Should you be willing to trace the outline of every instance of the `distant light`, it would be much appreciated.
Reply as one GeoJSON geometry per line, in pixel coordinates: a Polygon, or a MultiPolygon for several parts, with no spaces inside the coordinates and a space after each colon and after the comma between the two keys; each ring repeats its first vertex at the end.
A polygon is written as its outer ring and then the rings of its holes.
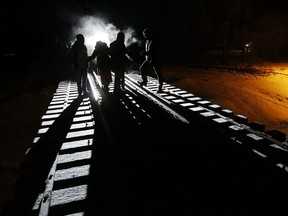
{"type": "MultiPolygon", "coordinates": [[[[109,38],[109,34],[105,32],[101,32],[101,29],[95,29],[95,34],[90,36],[86,36],[85,43],[88,49],[94,49],[95,46],[97,41],[101,41],[107,43],[108,46],[111,42],[111,40],[109,38]]],[[[93,28],[93,26],[90,27],[93,28]]]]}
{"type": "MultiPolygon", "coordinates": [[[[106,20],[105,19],[94,16],[84,16],[77,19],[79,20],[77,25],[72,29],[72,38],[73,42],[75,40],[75,36],[80,33],[84,35],[85,37],[85,43],[87,47],[89,52],[92,52],[94,49],[97,41],[101,41],[105,42],[109,46],[111,42],[115,40],[120,29],[119,29],[114,25],[106,20]]],[[[138,41],[135,37],[135,32],[132,28],[128,27],[127,29],[121,30],[125,35],[125,45],[127,46],[138,41]]]]}
{"type": "Polygon", "coordinates": [[[109,38],[109,34],[105,32],[100,32],[100,31],[94,36],[88,37],[87,40],[87,44],[94,44],[95,46],[95,41],[101,41],[105,42],[109,44],[110,42],[109,38]]]}
{"type": "Polygon", "coordinates": [[[245,46],[245,52],[251,52],[251,48],[252,42],[248,43],[246,43],[245,46]]]}

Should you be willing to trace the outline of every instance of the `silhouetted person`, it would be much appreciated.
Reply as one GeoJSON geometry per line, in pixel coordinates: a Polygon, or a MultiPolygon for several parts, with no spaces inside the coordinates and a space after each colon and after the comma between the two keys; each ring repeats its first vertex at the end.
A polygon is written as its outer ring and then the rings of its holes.
{"type": "Polygon", "coordinates": [[[76,40],[72,46],[69,52],[69,57],[72,61],[72,66],[76,73],[78,92],[79,95],[87,94],[88,93],[87,88],[87,75],[88,63],[87,59],[88,55],[87,52],[87,48],[85,44],[85,39],[83,35],[79,33],[76,37],[76,40]]]}
{"type": "Polygon", "coordinates": [[[117,35],[117,36],[116,40],[111,43],[110,44],[110,51],[111,61],[112,71],[113,71],[115,75],[114,80],[114,92],[118,92],[121,90],[125,91],[125,72],[127,68],[130,58],[128,55],[128,50],[125,45],[124,43],[125,37],[124,33],[120,32],[117,35]]]}
{"type": "Polygon", "coordinates": [[[104,91],[108,92],[109,88],[108,86],[112,80],[111,71],[111,60],[109,54],[109,50],[108,46],[105,42],[99,41],[97,41],[95,48],[92,54],[88,59],[88,61],[89,61],[96,58],[97,71],[100,76],[101,81],[104,91]]]}
{"type": "Polygon", "coordinates": [[[143,31],[143,35],[146,40],[145,43],[145,51],[142,51],[140,54],[145,56],[145,59],[139,69],[142,77],[142,82],[140,82],[140,85],[146,85],[148,81],[147,78],[147,74],[146,70],[148,66],[152,67],[157,76],[159,86],[158,87],[158,92],[161,92],[163,84],[163,81],[161,69],[159,64],[158,53],[157,47],[158,45],[155,40],[154,41],[153,34],[151,28],[147,28],[143,31]]]}

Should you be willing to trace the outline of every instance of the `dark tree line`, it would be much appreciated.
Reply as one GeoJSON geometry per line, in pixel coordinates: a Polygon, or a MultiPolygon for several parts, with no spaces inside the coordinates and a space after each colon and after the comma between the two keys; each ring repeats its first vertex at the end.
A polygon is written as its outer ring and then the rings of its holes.
{"type": "Polygon", "coordinates": [[[1,34],[7,38],[1,45],[1,50],[8,45],[13,46],[21,51],[33,50],[37,53],[42,51],[45,56],[49,48],[54,46],[56,41],[64,41],[70,28],[67,13],[77,12],[84,15],[105,14],[108,20],[120,27],[130,26],[138,32],[140,38],[143,30],[147,24],[152,24],[157,31],[158,37],[162,43],[163,58],[169,62],[173,61],[194,63],[211,62],[227,64],[236,60],[241,62],[260,60],[284,60],[288,54],[287,36],[288,32],[288,2],[280,0],[165,0],[146,2],[131,0],[122,0],[120,8],[115,0],[97,1],[89,0],[79,1],[75,0],[67,1],[45,0],[44,4],[30,1],[15,5],[11,2],[1,10],[1,34]]]}
{"type": "Polygon", "coordinates": [[[192,1],[187,0],[181,1],[174,0],[168,1],[163,6],[162,12],[166,18],[165,25],[159,24],[162,27],[168,47],[173,47],[174,53],[182,53],[181,59],[187,61],[197,63],[203,61],[209,61],[209,58],[220,63],[227,64],[234,61],[239,62],[262,60],[280,60],[287,59],[288,51],[287,35],[288,31],[288,10],[287,3],[279,1],[243,0],[196,0],[192,1]]]}

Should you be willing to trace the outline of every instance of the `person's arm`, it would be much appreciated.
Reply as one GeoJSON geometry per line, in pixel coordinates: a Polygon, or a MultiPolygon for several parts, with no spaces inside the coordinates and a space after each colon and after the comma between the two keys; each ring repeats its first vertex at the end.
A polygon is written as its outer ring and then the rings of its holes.
{"type": "Polygon", "coordinates": [[[123,48],[124,52],[123,52],[129,61],[133,61],[133,60],[127,47],[124,45],[123,48]]]}
{"type": "Polygon", "coordinates": [[[96,50],[94,50],[91,56],[88,56],[88,62],[96,58],[97,54],[96,50]]]}
{"type": "Polygon", "coordinates": [[[152,57],[153,51],[153,42],[154,41],[150,40],[148,45],[146,49],[146,53],[145,54],[150,57],[152,57]]]}
{"type": "Polygon", "coordinates": [[[68,58],[72,61],[74,59],[75,55],[75,44],[73,44],[70,48],[68,52],[68,58]]]}

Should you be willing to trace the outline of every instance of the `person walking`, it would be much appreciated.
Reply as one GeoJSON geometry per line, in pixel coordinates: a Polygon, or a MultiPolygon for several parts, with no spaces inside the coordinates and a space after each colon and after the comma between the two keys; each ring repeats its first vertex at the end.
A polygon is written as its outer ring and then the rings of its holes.
{"type": "Polygon", "coordinates": [[[124,43],[125,39],[125,36],[123,32],[118,32],[116,40],[111,43],[109,48],[110,52],[111,60],[112,71],[114,72],[114,92],[117,93],[125,90],[125,72],[129,63],[130,60],[131,62],[131,58],[128,54],[128,50],[124,43]]]}
{"type": "Polygon", "coordinates": [[[100,76],[101,83],[104,91],[107,92],[109,91],[109,85],[112,80],[111,69],[111,60],[109,54],[109,48],[107,44],[107,43],[101,41],[97,41],[95,48],[91,56],[88,57],[88,61],[92,61],[91,60],[96,58],[97,71],[100,76]]]}
{"type": "Polygon", "coordinates": [[[147,28],[143,30],[143,35],[146,40],[145,43],[145,50],[140,53],[141,55],[145,56],[145,60],[144,61],[139,68],[142,79],[142,82],[140,82],[140,85],[146,85],[148,81],[147,78],[147,73],[146,71],[148,66],[152,67],[157,77],[158,81],[158,91],[156,92],[161,92],[162,90],[163,83],[163,79],[161,70],[159,62],[158,49],[158,45],[156,42],[151,28],[147,28]]]}
{"type": "Polygon", "coordinates": [[[87,78],[88,62],[87,58],[88,56],[87,52],[87,48],[85,44],[85,39],[83,34],[79,34],[77,35],[76,36],[76,40],[72,46],[68,54],[70,59],[72,63],[72,67],[76,74],[76,79],[77,83],[78,93],[79,96],[88,94],[89,93],[87,89],[87,78]]]}

